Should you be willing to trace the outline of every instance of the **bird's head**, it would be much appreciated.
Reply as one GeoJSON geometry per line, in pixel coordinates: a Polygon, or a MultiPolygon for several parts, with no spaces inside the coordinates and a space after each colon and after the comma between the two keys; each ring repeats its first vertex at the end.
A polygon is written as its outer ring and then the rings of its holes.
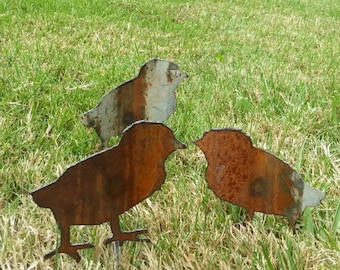
{"type": "Polygon", "coordinates": [[[165,125],[161,123],[142,120],[134,123],[130,126],[124,131],[122,139],[122,143],[129,141],[133,141],[139,144],[149,153],[153,153],[156,155],[164,156],[162,157],[165,158],[171,153],[179,149],[185,149],[186,145],[176,139],[171,129],[165,125]]]}
{"type": "Polygon", "coordinates": [[[199,147],[204,154],[207,160],[210,164],[218,162],[219,163],[224,162],[234,155],[238,155],[242,152],[244,153],[252,149],[252,144],[250,138],[241,131],[242,130],[225,128],[223,129],[212,129],[204,133],[203,137],[193,142],[197,146],[199,147]]]}
{"type": "Polygon", "coordinates": [[[188,77],[188,74],[187,74],[181,70],[180,69],[176,63],[166,60],[159,59],[155,58],[150,60],[141,67],[141,69],[140,73],[144,72],[146,73],[146,77],[150,80],[152,78],[157,78],[157,82],[158,80],[161,85],[172,85],[175,87],[174,88],[183,80],[188,77]]]}

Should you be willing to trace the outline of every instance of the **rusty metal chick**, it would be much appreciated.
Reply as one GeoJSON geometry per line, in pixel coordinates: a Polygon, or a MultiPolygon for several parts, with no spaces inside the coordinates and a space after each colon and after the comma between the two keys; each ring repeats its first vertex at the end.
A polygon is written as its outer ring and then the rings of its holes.
{"type": "Polygon", "coordinates": [[[139,234],[148,233],[145,229],[128,232],[121,232],[119,222],[119,215],[145,199],[161,188],[166,176],[164,162],[170,154],[178,149],[183,149],[187,147],[175,138],[172,131],[163,124],[139,121],[129,127],[124,133],[120,142],[117,146],[95,154],[71,166],[55,181],[31,193],[33,199],[39,206],[51,209],[58,224],[61,235],[61,243],[57,249],[45,255],[45,259],[52,257],[56,252],[68,254],[78,262],[82,259],[76,250],[94,247],[87,243],[70,245],[70,225],[95,225],[110,221],[113,236],[105,241],[105,245],[116,240],[121,244],[125,241],[142,241],[149,240],[137,238],[139,234]]]}
{"type": "Polygon", "coordinates": [[[176,97],[175,90],[178,84],[189,75],[180,70],[177,64],[169,61],[158,59],[153,59],[145,63],[141,68],[138,76],[120,85],[103,96],[96,107],[80,115],[80,119],[85,126],[94,128],[101,140],[103,149],[108,147],[108,139],[113,136],[120,135],[126,127],[138,120],[147,120],[157,122],[162,122],[169,118],[174,111],[176,106],[176,97]]]}
{"type": "Polygon", "coordinates": [[[249,221],[253,218],[254,212],[262,212],[268,214],[273,214],[286,216],[289,222],[289,226],[294,230],[297,221],[307,206],[317,206],[324,197],[323,193],[313,188],[302,180],[298,173],[287,164],[277,157],[263,150],[254,147],[250,138],[244,134],[241,130],[231,129],[214,129],[205,133],[202,138],[194,142],[204,153],[208,163],[206,174],[206,179],[208,183],[208,187],[220,198],[237,205],[246,208],[249,221]]]}

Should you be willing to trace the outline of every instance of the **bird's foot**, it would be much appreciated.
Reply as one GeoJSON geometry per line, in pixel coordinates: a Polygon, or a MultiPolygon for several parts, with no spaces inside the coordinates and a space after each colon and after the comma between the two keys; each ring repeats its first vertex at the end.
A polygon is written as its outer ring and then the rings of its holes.
{"type": "Polygon", "coordinates": [[[57,249],[59,250],[53,250],[44,256],[44,260],[48,259],[55,255],[57,253],[63,253],[67,254],[73,258],[76,262],[79,262],[81,260],[81,256],[78,254],[77,250],[82,249],[92,248],[95,247],[91,244],[85,243],[86,244],[67,245],[61,246],[57,249]]]}
{"type": "Polygon", "coordinates": [[[251,223],[252,222],[250,222],[246,220],[242,222],[243,221],[241,221],[233,224],[233,227],[238,230],[246,230],[252,233],[254,233],[254,228],[251,223]]]}
{"type": "Polygon", "coordinates": [[[268,228],[267,230],[266,228],[266,232],[269,234],[273,234],[276,238],[281,238],[284,234],[283,232],[276,230],[272,228],[268,228]]]}
{"type": "Polygon", "coordinates": [[[151,242],[150,239],[144,238],[138,238],[138,235],[147,233],[149,232],[145,229],[138,229],[133,231],[127,232],[120,232],[120,233],[113,236],[114,237],[109,238],[104,241],[104,244],[108,244],[114,241],[119,241],[120,246],[122,246],[125,240],[126,241],[138,241],[151,242]]]}
{"type": "Polygon", "coordinates": [[[240,221],[240,222],[235,223],[232,225],[238,229],[240,229],[247,226],[248,225],[248,221],[242,221],[244,222],[240,221]]]}

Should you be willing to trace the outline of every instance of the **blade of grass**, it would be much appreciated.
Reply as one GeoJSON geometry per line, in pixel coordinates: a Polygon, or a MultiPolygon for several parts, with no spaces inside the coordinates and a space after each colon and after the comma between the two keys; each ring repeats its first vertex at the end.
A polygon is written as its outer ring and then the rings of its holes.
{"type": "Polygon", "coordinates": [[[268,245],[264,244],[266,243],[261,243],[261,246],[265,260],[266,260],[268,269],[273,270],[274,270],[274,267],[271,261],[269,256],[269,252],[268,245]]]}
{"type": "Polygon", "coordinates": [[[337,233],[339,228],[340,220],[340,199],[338,203],[338,204],[334,218],[332,226],[332,230],[333,236],[336,236],[337,233]]]}

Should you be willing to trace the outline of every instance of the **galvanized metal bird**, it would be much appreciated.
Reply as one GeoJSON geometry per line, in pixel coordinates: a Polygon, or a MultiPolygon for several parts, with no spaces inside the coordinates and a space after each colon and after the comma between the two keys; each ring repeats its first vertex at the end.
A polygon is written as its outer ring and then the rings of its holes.
{"type": "Polygon", "coordinates": [[[76,250],[94,247],[90,243],[71,245],[69,226],[74,225],[95,225],[110,221],[113,236],[105,241],[105,245],[116,240],[121,244],[125,241],[145,241],[136,236],[148,232],[144,229],[127,232],[121,232],[119,224],[119,215],[145,199],[161,188],[166,176],[164,162],[170,154],[178,149],[185,149],[185,145],[175,138],[172,131],[163,124],[140,121],[132,125],[124,132],[119,145],[93,155],[71,166],[54,182],[32,192],[33,199],[39,206],[51,209],[58,224],[61,235],[61,243],[57,249],[45,255],[45,259],[49,258],[57,253],[67,253],[77,261],[81,258],[76,250]]]}
{"type": "Polygon", "coordinates": [[[208,187],[220,198],[237,205],[246,208],[249,220],[253,218],[254,212],[262,212],[268,214],[273,214],[286,216],[289,222],[289,226],[294,230],[297,221],[307,206],[317,206],[324,197],[323,193],[313,188],[302,180],[298,173],[287,164],[277,157],[261,149],[254,147],[250,138],[240,130],[232,129],[214,129],[205,133],[202,138],[194,142],[203,152],[208,162],[206,174],[206,179],[208,183],[208,187]]]}
{"type": "Polygon", "coordinates": [[[169,118],[174,111],[176,106],[176,95],[175,90],[178,84],[189,75],[179,69],[178,65],[170,61],[158,59],[151,59],[141,67],[140,71],[137,77],[125,82],[104,95],[96,107],[80,115],[80,119],[85,126],[94,128],[101,140],[103,149],[108,147],[108,139],[113,136],[120,135],[126,127],[138,120],[147,120],[157,122],[162,122],[169,118]]]}

